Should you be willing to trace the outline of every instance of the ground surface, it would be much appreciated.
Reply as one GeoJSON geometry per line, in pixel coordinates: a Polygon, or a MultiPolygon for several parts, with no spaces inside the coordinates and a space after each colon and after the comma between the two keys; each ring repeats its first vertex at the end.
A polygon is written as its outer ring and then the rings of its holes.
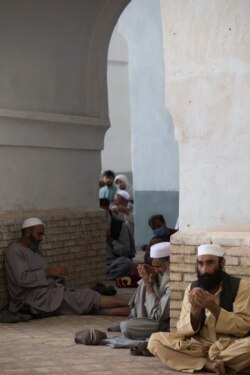
{"type": "MultiPolygon", "coordinates": [[[[169,369],[157,359],[153,357],[142,357],[130,355],[129,349],[115,349],[105,346],[87,346],[74,343],[74,339],[75,333],[85,328],[96,328],[106,332],[109,337],[117,335],[117,333],[107,332],[107,328],[121,321],[124,318],[116,317],[92,316],[61,316],[35,320],[24,323],[6,324],[0,323],[0,375],[74,375],[159,375],[163,374],[168,375],[178,375],[183,374],[169,369]]],[[[117,288],[119,296],[129,300],[135,289],[125,288],[117,288]]],[[[142,254],[138,252],[137,259],[138,263],[142,258],[142,254]]],[[[203,375],[211,374],[212,373],[202,372],[203,375]]]]}
{"type": "MultiPolygon", "coordinates": [[[[129,349],[114,349],[104,346],[87,346],[74,343],[74,336],[77,331],[88,327],[97,328],[105,331],[108,327],[121,320],[121,317],[85,316],[61,316],[29,321],[25,323],[6,324],[0,323],[0,375],[42,375],[46,374],[53,375],[122,375],[134,375],[173,374],[178,375],[179,373],[166,368],[159,360],[153,357],[140,357],[130,355],[129,349]]],[[[114,336],[116,333],[108,333],[109,336],[114,336]]]]}

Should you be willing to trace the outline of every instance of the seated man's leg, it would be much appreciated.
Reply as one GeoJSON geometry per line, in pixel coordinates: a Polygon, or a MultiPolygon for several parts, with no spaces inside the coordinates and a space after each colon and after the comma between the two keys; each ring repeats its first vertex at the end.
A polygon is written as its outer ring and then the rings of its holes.
{"type": "Polygon", "coordinates": [[[217,358],[223,361],[225,366],[229,371],[233,373],[237,373],[245,371],[246,373],[250,374],[250,337],[245,337],[247,338],[237,339],[228,345],[224,350],[220,350],[221,346],[219,340],[217,345],[212,345],[209,354],[212,359],[216,357],[217,358]]]}
{"type": "Polygon", "coordinates": [[[120,325],[121,331],[123,335],[131,339],[138,340],[143,340],[149,338],[152,333],[160,331],[159,330],[159,322],[156,322],[152,320],[145,318],[132,318],[121,322],[120,325]]]}
{"type": "Polygon", "coordinates": [[[122,308],[124,313],[120,314],[116,311],[117,315],[127,316],[130,312],[128,305],[128,301],[116,297],[110,296],[101,296],[98,292],[88,289],[74,289],[66,288],[64,292],[64,298],[62,303],[56,312],[62,314],[74,314],[79,315],[98,312],[104,315],[116,315],[110,311],[114,308],[122,308]]]}
{"type": "Polygon", "coordinates": [[[151,353],[157,357],[170,368],[178,371],[189,372],[197,371],[203,369],[207,361],[206,355],[207,347],[206,349],[202,347],[203,344],[196,341],[192,346],[191,340],[187,339],[180,335],[173,333],[167,333],[161,332],[152,334],[149,340],[148,349],[151,353]]]}

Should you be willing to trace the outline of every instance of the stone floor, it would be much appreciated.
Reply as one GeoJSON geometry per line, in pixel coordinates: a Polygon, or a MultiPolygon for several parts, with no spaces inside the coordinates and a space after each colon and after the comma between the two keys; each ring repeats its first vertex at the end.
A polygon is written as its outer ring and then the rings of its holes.
{"type": "MultiPolygon", "coordinates": [[[[24,323],[7,324],[0,323],[0,375],[77,375],[152,375],[157,374],[174,375],[183,374],[169,369],[157,359],[153,357],[142,357],[130,355],[129,349],[115,349],[105,346],[87,346],[74,343],[74,337],[75,333],[85,328],[96,328],[106,332],[109,337],[117,335],[117,333],[107,332],[107,328],[122,320],[121,317],[92,316],[61,316],[35,320],[24,323]]],[[[122,297],[129,300],[135,289],[129,288],[117,288],[118,296],[122,297]]],[[[203,375],[208,375],[212,373],[202,372],[203,375]]]]}
{"type": "MultiPolygon", "coordinates": [[[[104,331],[110,326],[121,320],[121,317],[89,316],[61,316],[29,321],[25,323],[6,324],[0,323],[0,375],[42,375],[46,374],[53,375],[59,374],[64,375],[135,375],[160,374],[177,375],[181,373],[170,370],[157,359],[153,357],[147,357],[131,356],[128,349],[115,349],[105,346],[87,346],[74,343],[74,336],[77,331],[89,327],[97,328],[104,331]]],[[[107,333],[109,337],[114,336],[116,333],[107,333]]]]}

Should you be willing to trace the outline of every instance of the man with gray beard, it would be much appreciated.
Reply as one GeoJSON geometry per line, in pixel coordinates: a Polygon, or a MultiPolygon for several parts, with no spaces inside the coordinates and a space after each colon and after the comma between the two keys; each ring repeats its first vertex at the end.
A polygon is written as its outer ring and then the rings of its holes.
{"type": "Polygon", "coordinates": [[[127,315],[130,311],[128,307],[127,302],[118,298],[109,296],[103,296],[95,291],[86,288],[82,289],[69,288],[64,285],[64,280],[69,274],[68,266],[60,265],[53,267],[49,267],[45,258],[40,248],[40,244],[44,236],[45,229],[42,221],[38,218],[29,218],[24,221],[22,225],[22,235],[20,240],[11,244],[6,253],[5,263],[7,283],[10,299],[12,311],[27,312],[36,317],[41,317],[60,314],[74,314],[78,315],[91,313],[95,313],[107,315],[127,315]]]}
{"type": "Polygon", "coordinates": [[[140,340],[148,339],[152,333],[162,331],[169,331],[169,311],[170,289],[169,275],[170,253],[170,242],[163,242],[151,246],[150,252],[150,256],[152,260],[152,266],[145,264],[138,264],[138,272],[141,278],[141,279],[138,283],[138,287],[131,299],[129,303],[131,310],[129,319],[121,322],[120,327],[122,334],[131,339],[140,340]]]}

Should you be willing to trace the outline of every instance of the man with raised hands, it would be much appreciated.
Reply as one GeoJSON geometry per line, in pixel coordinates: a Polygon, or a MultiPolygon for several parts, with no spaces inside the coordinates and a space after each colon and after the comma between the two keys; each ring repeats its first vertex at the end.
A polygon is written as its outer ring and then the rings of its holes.
{"type": "Polygon", "coordinates": [[[222,246],[214,244],[206,244],[198,247],[197,260],[197,280],[191,284],[186,289],[179,320],[177,324],[177,333],[156,333],[151,335],[148,345],[148,350],[168,366],[174,370],[191,373],[195,371],[207,370],[220,375],[243,372],[250,373],[250,286],[248,281],[231,276],[224,271],[225,260],[222,246]]]}

